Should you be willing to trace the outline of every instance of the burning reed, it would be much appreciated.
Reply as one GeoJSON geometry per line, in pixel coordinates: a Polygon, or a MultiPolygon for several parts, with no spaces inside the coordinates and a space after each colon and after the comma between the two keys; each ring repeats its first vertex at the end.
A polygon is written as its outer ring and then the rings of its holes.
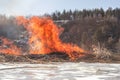
{"type": "MultiPolygon", "coordinates": [[[[20,16],[21,17],[17,17],[16,19],[18,23],[18,25],[23,25],[28,32],[29,34],[29,38],[28,43],[30,47],[29,46],[29,50],[28,53],[31,54],[48,54],[56,52],[60,53],[64,53],[68,55],[72,60],[76,59],[85,55],[86,51],[82,49],[76,45],[71,43],[64,43],[60,40],[59,36],[60,34],[63,30],[63,28],[59,27],[56,25],[54,23],[51,19],[47,18],[42,18],[34,16],[35,17],[27,18],[20,16]]],[[[12,43],[13,42],[5,38],[0,37],[2,38],[0,38],[3,42],[2,41],[2,45],[9,45],[9,47],[5,48],[1,48],[3,46],[0,46],[1,49],[0,49],[0,53],[10,54],[17,55],[22,55],[22,53],[21,49],[18,48],[12,43]]]]}

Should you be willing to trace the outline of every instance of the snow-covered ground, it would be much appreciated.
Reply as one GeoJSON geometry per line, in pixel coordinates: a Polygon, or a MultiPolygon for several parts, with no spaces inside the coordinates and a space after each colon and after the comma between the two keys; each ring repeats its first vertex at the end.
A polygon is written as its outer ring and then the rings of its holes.
{"type": "Polygon", "coordinates": [[[100,63],[82,63],[84,62],[76,63],[71,63],[65,62],[67,63],[56,63],[40,64],[33,64],[17,63],[19,64],[13,63],[15,64],[7,63],[0,63],[0,80],[120,80],[120,64],[116,64],[100,63]]]}

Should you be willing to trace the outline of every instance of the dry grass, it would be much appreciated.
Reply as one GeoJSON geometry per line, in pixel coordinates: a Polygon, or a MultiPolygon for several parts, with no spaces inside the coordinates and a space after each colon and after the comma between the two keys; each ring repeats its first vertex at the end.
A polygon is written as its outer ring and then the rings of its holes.
{"type": "Polygon", "coordinates": [[[95,58],[105,59],[109,59],[111,57],[112,53],[112,52],[103,46],[98,45],[98,46],[93,45],[92,47],[93,49],[93,54],[97,57],[95,58]]]}

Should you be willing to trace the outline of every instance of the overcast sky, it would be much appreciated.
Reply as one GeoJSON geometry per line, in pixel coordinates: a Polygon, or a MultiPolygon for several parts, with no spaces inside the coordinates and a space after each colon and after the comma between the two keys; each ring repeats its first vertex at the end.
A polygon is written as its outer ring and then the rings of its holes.
{"type": "Polygon", "coordinates": [[[13,15],[41,15],[45,13],[49,13],[49,14],[57,10],[57,11],[61,11],[65,9],[68,10],[73,9],[71,10],[80,9],[78,10],[86,9],[101,8],[105,9],[105,10],[109,7],[116,8],[116,7],[120,8],[120,0],[0,0],[0,14],[13,15]]]}

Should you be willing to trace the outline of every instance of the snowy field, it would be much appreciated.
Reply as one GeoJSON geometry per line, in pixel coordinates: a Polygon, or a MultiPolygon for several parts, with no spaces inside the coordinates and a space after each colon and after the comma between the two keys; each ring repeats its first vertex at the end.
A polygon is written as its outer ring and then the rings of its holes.
{"type": "Polygon", "coordinates": [[[67,63],[56,63],[40,64],[33,64],[19,63],[21,64],[13,63],[15,64],[7,63],[0,63],[0,80],[120,80],[120,64],[116,64],[100,63],[82,63],[84,62],[76,63],[69,63],[65,62],[67,63]]]}

